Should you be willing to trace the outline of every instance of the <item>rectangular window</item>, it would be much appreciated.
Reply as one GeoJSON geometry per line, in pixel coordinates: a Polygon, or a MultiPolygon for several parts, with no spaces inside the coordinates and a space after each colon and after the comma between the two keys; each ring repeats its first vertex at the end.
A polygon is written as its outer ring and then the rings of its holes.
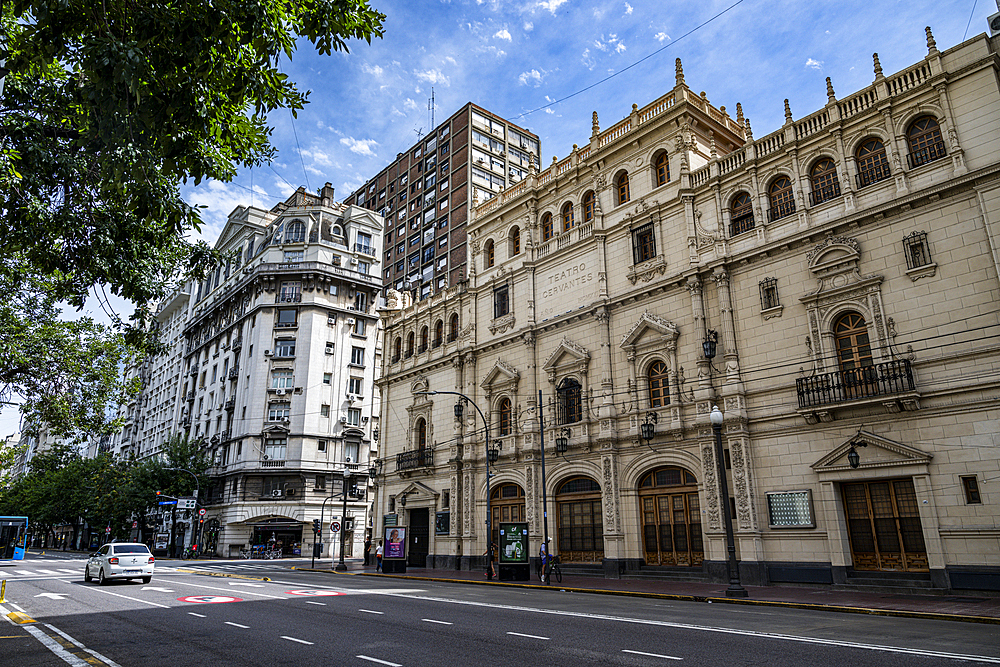
{"type": "Polygon", "coordinates": [[[276,389],[292,389],[294,386],[294,375],[292,370],[288,369],[277,369],[272,371],[272,379],[271,388],[276,389]]]}
{"type": "Polygon", "coordinates": [[[347,411],[347,424],[353,426],[360,426],[361,416],[361,408],[349,408],[347,411]]]}
{"type": "Polygon", "coordinates": [[[324,405],[321,405],[321,416],[324,417],[329,417],[330,415],[330,406],[326,404],[322,404],[324,405]]]}
{"type": "Polygon", "coordinates": [[[274,354],[275,357],[284,357],[289,358],[295,356],[295,346],[296,341],[293,339],[284,339],[280,340],[276,340],[274,354]]]}
{"type": "Polygon", "coordinates": [[[494,319],[507,315],[510,311],[509,306],[509,294],[507,284],[494,288],[494,319]]]}
{"type": "MultiPolygon", "coordinates": [[[[320,490],[325,490],[326,486],[326,475],[316,475],[315,480],[315,489],[320,490]]],[[[322,448],[318,450],[326,452],[326,441],[320,441],[322,448]]]]}
{"type": "Polygon", "coordinates": [[[275,325],[275,328],[294,328],[297,323],[296,319],[297,311],[296,309],[278,309],[275,325]]]}
{"type": "Polygon", "coordinates": [[[294,281],[281,282],[278,302],[282,303],[301,302],[301,282],[294,281]]]}
{"type": "Polygon", "coordinates": [[[930,257],[927,241],[927,234],[921,231],[915,232],[904,238],[904,246],[908,270],[928,265],[932,263],[930,257]]]}
{"type": "Polygon", "coordinates": [[[283,263],[299,263],[304,261],[304,250],[298,250],[294,251],[284,251],[283,256],[283,263]]]}
{"type": "Polygon", "coordinates": [[[634,263],[637,264],[652,259],[656,256],[656,249],[653,225],[649,223],[638,228],[632,231],[634,263]]]}
{"type": "Polygon", "coordinates": [[[331,385],[332,383],[332,374],[330,373],[324,373],[323,378],[323,384],[327,385],[331,385]]]}
{"type": "Polygon", "coordinates": [[[350,394],[358,395],[358,396],[363,394],[362,388],[363,386],[363,379],[356,377],[349,377],[347,392],[350,394]]]}
{"type": "Polygon", "coordinates": [[[318,447],[317,447],[319,452],[326,452],[327,450],[327,444],[328,444],[326,440],[319,440],[318,443],[318,447]]]}
{"type": "Polygon", "coordinates": [[[279,422],[290,417],[290,403],[286,402],[273,402],[269,405],[268,414],[268,421],[275,422],[279,422]]]}
{"type": "Polygon", "coordinates": [[[358,347],[352,347],[351,361],[351,365],[358,366],[364,366],[364,360],[365,352],[364,348],[358,347]]]}
{"type": "Polygon", "coordinates": [[[967,505],[968,504],[981,504],[982,501],[977,478],[976,476],[963,476],[961,479],[967,505]]]}
{"type": "Polygon", "coordinates": [[[265,442],[264,454],[268,460],[285,460],[286,450],[286,438],[268,438],[265,442]]]}
{"type": "Polygon", "coordinates": [[[761,306],[762,310],[766,310],[780,306],[777,289],[777,282],[776,278],[770,277],[763,280],[759,283],[760,291],[761,306]]]}
{"type": "Polygon", "coordinates": [[[435,252],[435,247],[432,245],[423,248],[423,263],[432,262],[434,258],[435,252]]]}
{"type": "Polygon", "coordinates": [[[366,321],[361,317],[356,318],[352,333],[359,336],[364,336],[366,332],[366,321]]]}
{"type": "Polygon", "coordinates": [[[356,463],[359,459],[359,444],[356,442],[346,442],[344,448],[345,462],[356,463]]]}
{"type": "Polygon", "coordinates": [[[211,383],[215,383],[217,379],[217,365],[213,365],[212,371],[211,382],[211,383]]]}
{"type": "Polygon", "coordinates": [[[370,262],[358,262],[358,272],[363,275],[368,275],[370,270],[370,262]]]}

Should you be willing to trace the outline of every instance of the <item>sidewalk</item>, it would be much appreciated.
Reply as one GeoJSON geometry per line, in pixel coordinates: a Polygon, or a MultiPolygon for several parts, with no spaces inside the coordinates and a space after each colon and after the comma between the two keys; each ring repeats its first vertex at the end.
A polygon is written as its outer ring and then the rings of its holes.
{"type": "MultiPolygon", "coordinates": [[[[562,583],[544,587],[536,577],[529,581],[511,582],[486,581],[481,570],[451,570],[408,567],[406,574],[375,574],[374,565],[365,567],[358,561],[347,561],[347,574],[398,579],[443,581],[482,585],[535,588],[614,595],[674,599],[710,603],[765,605],[853,613],[935,619],[1000,625],[1000,597],[883,594],[835,590],[828,587],[784,586],[746,586],[749,598],[725,598],[726,583],[677,582],[648,580],[617,580],[570,574],[564,575],[562,583]]],[[[322,568],[294,567],[298,570],[336,573],[333,569],[322,568]]]]}

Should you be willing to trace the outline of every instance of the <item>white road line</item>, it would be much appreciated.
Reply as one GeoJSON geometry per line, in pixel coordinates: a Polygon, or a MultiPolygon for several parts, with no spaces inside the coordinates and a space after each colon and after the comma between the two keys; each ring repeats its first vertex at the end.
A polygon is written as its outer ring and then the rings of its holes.
{"type": "Polygon", "coordinates": [[[35,626],[25,625],[24,629],[30,633],[55,655],[73,667],[90,667],[89,663],[69,652],[51,637],[47,635],[35,626]]]}
{"type": "Polygon", "coordinates": [[[113,596],[122,598],[141,603],[160,608],[169,609],[169,606],[123,595],[111,592],[102,588],[88,587],[88,590],[92,590],[96,592],[107,594],[113,596]]]}
{"type": "Polygon", "coordinates": [[[356,657],[360,659],[372,662],[390,667],[403,667],[399,664],[363,655],[357,655],[356,657]]]}
{"type": "Polygon", "coordinates": [[[698,625],[667,621],[613,616],[608,615],[499,604],[485,602],[383,592],[382,594],[393,597],[487,608],[508,610],[580,618],[708,632],[820,645],[941,658],[982,662],[990,664],[1000,664],[1000,657],[942,652],[933,650],[870,644],[840,640],[809,637],[721,627],[698,625]]]}
{"type": "Polygon", "coordinates": [[[510,635],[523,637],[528,638],[532,638],[542,640],[547,640],[551,639],[547,637],[533,635],[514,632],[507,632],[506,634],[510,635]]]}
{"type": "Polygon", "coordinates": [[[188,614],[196,617],[203,618],[207,618],[207,616],[193,612],[188,612],[188,614]]]}
{"type": "Polygon", "coordinates": [[[360,612],[379,615],[384,615],[384,612],[365,609],[359,609],[358,611],[360,612]]]}
{"type": "Polygon", "coordinates": [[[313,645],[313,642],[311,642],[304,640],[288,636],[281,636],[281,638],[287,640],[307,645],[313,645]]]}
{"type": "Polygon", "coordinates": [[[46,627],[55,632],[76,646],[104,662],[110,667],[122,667],[118,663],[87,647],[64,632],[49,624],[45,624],[46,627]]]}
{"type": "MultiPolygon", "coordinates": [[[[174,580],[174,584],[219,591],[223,591],[228,594],[234,593],[231,589],[195,584],[179,580],[174,580]]],[[[275,599],[286,599],[286,598],[248,590],[239,591],[243,595],[255,595],[275,599]]]]}
{"type": "Polygon", "coordinates": [[[420,620],[431,623],[446,625],[454,625],[452,624],[454,623],[437,620],[425,618],[424,618],[420,620]]]}
{"type": "Polygon", "coordinates": [[[248,626],[240,624],[233,622],[226,621],[224,624],[243,629],[249,629],[250,626],[248,626]]]}
{"type": "Polygon", "coordinates": [[[307,599],[306,603],[309,604],[321,606],[326,606],[326,603],[324,603],[313,601],[308,601],[307,599]]]}
{"type": "Polygon", "coordinates": [[[674,660],[683,660],[683,658],[674,656],[670,656],[638,651],[631,650],[627,650],[623,649],[622,652],[632,654],[665,659],[674,660]]]}

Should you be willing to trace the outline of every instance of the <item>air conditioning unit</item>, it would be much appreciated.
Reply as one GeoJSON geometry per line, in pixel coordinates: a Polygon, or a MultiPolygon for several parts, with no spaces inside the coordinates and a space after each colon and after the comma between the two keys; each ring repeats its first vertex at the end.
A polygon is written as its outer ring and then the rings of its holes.
{"type": "Polygon", "coordinates": [[[280,498],[284,496],[284,491],[280,489],[273,489],[271,492],[271,496],[275,498],[280,498]]]}
{"type": "Polygon", "coordinates": [[[286,417],[282,419],[282,423],[287,424],[291,423],[290,422],[290,418],[288,417],[286,417]]]}
{"type": "Polygon", "coordinates": [[[346,398],[348,402],[353,403],[354,403],[357,397],[353,394],[347,394],[346,398]]]}
{"type": "Polygon", "coordinates": [[[284,396],[286,393],[286,389],[282,388],[280,388],[276,390],[276,395],[280,396],[284,396]]]}
{"type": "Polygon", "coordinates": [[[335,325],[336,323],[336,317],[334,316],[329,316],[328,319],[328,324],[331,325],[335,325]]]}
{"type": "Polygon", "coordinates": [[[264,354],[265,357],[269,357],[273,355],[272,351],[270,350],[265,350],[263,354],[264,354]]]}
{"type": "Polygon", "coordinates": [[[345,416],[341,416],[339,419],[340,423],[345,424],[346,424],[347,420],[347,417],[345,416]]]}
{"type": "Polygon", "coordinates": [[[346,323],[347,324],[352,326],[356,324],[356,319],[354,318],[347,318],[346,323]]]}

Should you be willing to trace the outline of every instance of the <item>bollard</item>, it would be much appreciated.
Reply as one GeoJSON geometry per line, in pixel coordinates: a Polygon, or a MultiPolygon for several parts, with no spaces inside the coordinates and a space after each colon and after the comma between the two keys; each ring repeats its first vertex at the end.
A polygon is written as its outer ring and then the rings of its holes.
{"type": "Polygon", "coordinates": [[[4,603],[6,602],[5,598],[5,594],[6,580],[2,580],[0,583],[0,603],[4,603]]]}

